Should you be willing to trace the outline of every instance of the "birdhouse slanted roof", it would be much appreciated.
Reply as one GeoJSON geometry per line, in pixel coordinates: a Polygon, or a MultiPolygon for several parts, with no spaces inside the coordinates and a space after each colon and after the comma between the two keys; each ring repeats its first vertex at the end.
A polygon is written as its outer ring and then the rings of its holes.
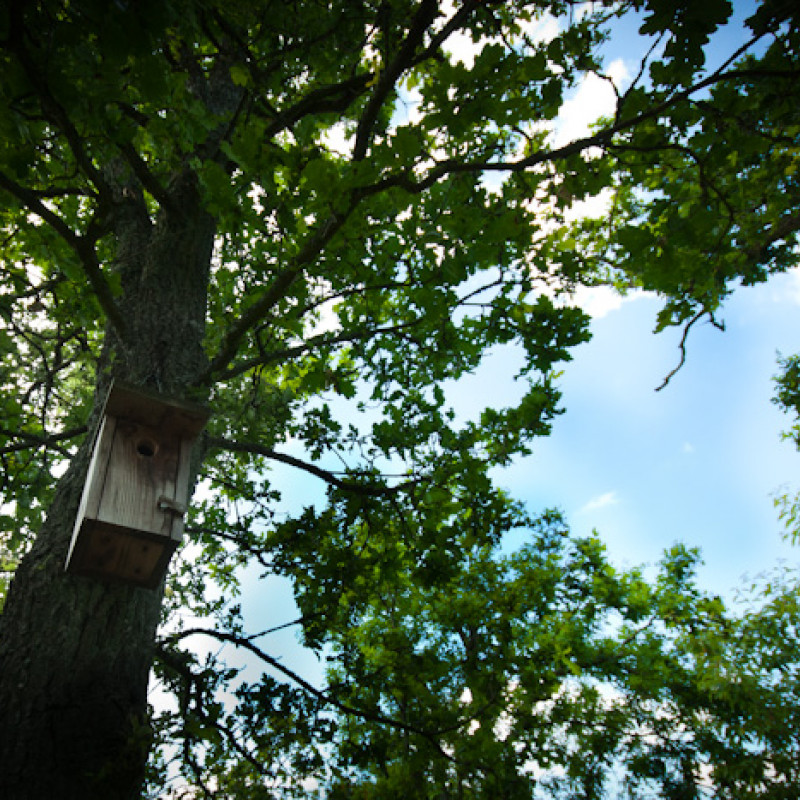
{"type": "Polygon", "coordinates": [[[104,414],[169,432],[183,439],[195,439],[209,419],[209,410],[201,405],[169,397],[165,397],[125,383],[114,381],[105,402],[104,414]]]}

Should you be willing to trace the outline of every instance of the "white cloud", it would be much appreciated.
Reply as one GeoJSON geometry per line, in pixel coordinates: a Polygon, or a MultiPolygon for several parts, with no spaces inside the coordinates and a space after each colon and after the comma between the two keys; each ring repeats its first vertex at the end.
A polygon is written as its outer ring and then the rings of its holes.
{"type": "Polygon", "coordinates": [[[528,37],[531,41],[538,42],[550,42],[560,33],[559,20],[551,15],[547,14],[542,17],[528,22],[523,22],[520,26],[522,34],[528,37]]]}
{"type": "Polygon", "coordinates": [[[448,37],[445,47],[450,56],[450,60],[454,63],[461,63],[470,70],[473,67],[477,56],[480,52],[485,43],[475,43],[469,35],[460,31],[457,31],[448,37]]]}
{"type": "Polygon", "coordinates": [[[614,86],[608,81],[594,74],[587,75],[579,85],[573,97],[565,101],[557,120],[554,141],[554,146],[561,146],[589,134],[591,125],[603,116],[609,116],[614,113],[616,102],[614,87],[620,87],[631,77],[623,59],[617,59],[611,63],[606,71],[606,75],[613,82],[614,86]]]}
{"type": "MultiPolygon", "coordinates": [[[[478,42],[474,42],[470,34],[460,31],[456,31],[447,38],[444,48],[449,54],[453,63],[461,62],[466,68],[471,69],[474,65],[476,58],[488,43],[504,43],[500,36],[482,37],[478,42]]],[[[560,30],[558,19],[548,14],[526,21],[522,21],[519,26],[521,36],[516,42],[521,44],[521,37],[526,37],[531,42],[549,42],[559,34],[560,30]]],[[[443,4],[442,26],[456,13],[458,4],[452,0],[443,4]]]]}
{"type": "Polygon", "coordinates": [[[775,298],[780,302],[788,300],[795,305],[800,305],[800,266],[786,272],[785,279],[777,284],[780,288],[780,283],[784,283],[783,290],[777,288],[778,296],[775,298]]]}
{"type": "Polygon", "coordinates": [[[610,491],[592,498],[591,500],[580,509],[578,513],[584,513],[593,511],[618,504],[620,502],[615,491],[610,491]]]}
{"type": "Polygon", "coordinates": [[[621,294],[615,289],[609,286],[596,286],[592,287],[578,286],[572,293],[567,296],[566,300],[562,300],[558,293],[550,293],[557,303],[564,302],[568,305],[576,306],[580,308],[594,319],[599,319],[620,308],[625,304],[654,297],[654,293],[641,290],[634,290],[621,294]]]}
{"type": "Polygon", "coordinates": [[[621,307],[626,298],[610,287],[578,287],[570,299],[593,318],[601,318],[621,307]]]}
{"type": "Polygon", "coordinates": [[[348,129],[347,125],[341,122],[339,122],[323,131],[320,137],[320,143],[328,150],[341,156],[349,157],[351,155],[355,137],[352,131],[348,129]]]}

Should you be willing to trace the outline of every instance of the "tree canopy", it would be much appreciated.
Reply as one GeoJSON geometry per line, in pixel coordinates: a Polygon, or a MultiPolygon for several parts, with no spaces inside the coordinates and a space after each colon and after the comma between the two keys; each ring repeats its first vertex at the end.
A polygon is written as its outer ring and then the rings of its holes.
{"type": "MultiPolygon", "coordinates": [[[[577,286],[655,290],[665,301],[656,326],[682,325],[684,356],[690,327],[706,315],[718,325],[724,297],[740,284],[753,284],[796,265],[800,153],[800,27],[793,3],[768,0],[750,13],[737,44],[712,46],[734,11],[727,0],[621,0],[590,3],[465,1],[44,0],[0,9],[0,556],[4,576],[16,573],[2,617],[0,699],[23,693],[54,715],[85,690],[80,666],[55,689],[56,648],[43,660],[48,637],[75,657],[99,687],[136,651],[121,722],[99,721],[123,743],[62,795],[85,797],[92,780],[108,797],[796,797],[800,783],[796,577],[782,572],[750,609],[728,609],[697,585],[693,549],[677,546],[665,554],[655,577],[611,565],[599,537],[573,537],[557,511],[527,510],[492,482],[492,470],[529,451],[561,411],[557,370],[588,336],[588,316],[569,301],[577,286]],[[194,453],[197,488],[186,539],[163,588],[155,591],[89,582],[63,575],[66,550],[104,394],[111,379],[208,404],[213,416],[194,453]],[[315,685],[271,654],[262,631],[247,630],[237,601],[243,575],[253,569],[290,578],[301,617],[295,624],[303,644],[327,661],[326,685],[315,685]],[[513,346],[522,354],[520,401],[503,405],[501,397],[475,420],[460,420],[446,399],[495,347],[513,346]],[[582,137],[562,142],[558,117],[571,93],[588,75],[614,86],[615,108],[582,137]],[[289,519],[275,513],[281,489],[270,466],[279,463],[322,479],[328,487],[325,507],[310,506],[289,519]],[[607,68],[615,30],[637,30],[637,71],[616,83],[607,68]],[[75,618],[111,628],[37,618],[35,598],[58,598],[75,618]],[[165,689],[157,708],[144,713],[147,672],[165,689]],[[222,643],[247,655],[248,669],[228,665],[214,651],[222,643]],[[509,552],[510,532],[526,531],[527,543],[509,552]],[[579,213],[584,201],[600,201],[593,217],[579,213]]],[[[795,406],[797,364],[790,356],[778,400],[795,406]]],[[[25,767],[0,763],[14,789],[36,780],[25,767]]]]}

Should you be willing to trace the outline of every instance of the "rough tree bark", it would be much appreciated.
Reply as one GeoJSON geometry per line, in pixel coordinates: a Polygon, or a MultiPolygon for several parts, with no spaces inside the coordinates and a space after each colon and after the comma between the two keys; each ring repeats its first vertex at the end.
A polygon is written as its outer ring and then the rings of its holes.
{"type": "Polygon", "coordinates": [[[125,331],[109,330],[98,375],[95,409],[89,421],[89,435],[60,483],[46,521],[11,584],[0,627],[0,797],[16,800],[131,798],[139,796],[150,739],[147,718],[147,688],[155,633],[159,620],[162,592],[111,584],[65,574],[64,564],[86,472],[100,403],[112,377],[182,397],[207,367],[202,345],[205,322],[207,288],[213,242],[213,221],[202,209],[191,176],[186,173],[169,188],[170,203],[151,224],[141,194],[118,180],[111,220],[117,243],[117,267],[122,273],[123,294],[119,303],[125,331]]]}

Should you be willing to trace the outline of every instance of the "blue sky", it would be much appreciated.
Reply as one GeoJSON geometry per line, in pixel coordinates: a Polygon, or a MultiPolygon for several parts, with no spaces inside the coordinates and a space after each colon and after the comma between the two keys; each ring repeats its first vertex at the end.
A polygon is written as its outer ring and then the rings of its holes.
{"type": "MultiPolygon", "coordinates": [[[[686,363],[660,392],[655,390],[680,361],[680,329],[652,333],[661,301],[655,296],[635,291],[623,299],[609,290],[597,290],[580,301],[592,314],[592,340],[572,351],[573,359],[563,365],[559,384],[564,412],[554,420],[551,435],[535,440],[532,455],[518,458],[510,468],[494,471],[495,481],[534,511],[555,507],[564,511],[575,533],[587,534],[596,528],[619,567],[657,562],[665,548],[678,541],[701,548],[706,562],[701,574],[704,587],[730,597],[745,575],[753,576],[774,566],[780,558],[796,559],[798,552],[785,541],[772,497],[784,487],[800,488],[800,452],[780,435],[792,422],[772,401],[778,353],[788,355],[800,351],[800,269],[755,287],[740,288],[729,298],[720,315],[726,331],[698,323],[688,335],[686,363]]],[[[447,396],[461,420],[477,418],[484,406],[511,404],[526,387],[513,379],[521,363],[519,350],[508,346],[492,353],[477,372],[448,387],[447,396]]],[[[287,512],[325,501],[323,481],[277,464],[273,472],[287,512]]],[[[340,412],[349,406],[333,404],[340,412]]]]}
{"type": "MultiPolygon", "coordinates": [[[[494,474],[496,482],[535,511],[558,506],[577,535],[598,531],[614,564],[624,567],[655,564],[670,545],[679,542],[700,548],[705,562],[699,572],[699,587],[733,602],[737,592],[784,560],[797,563],[799,551],[785,541],[772,496],[783,487],[800,488],[800,452],[780,435],[791,422],[771,401],[777,354],[800,352],[800,270],[759,286],[739,289],[728,301],[721,316],[727,327],[723,333],[708,325],[696,325],[688,339],[686,363],[661,392],[654,391],[679,361],[679,330],[652,334],[660,300],[638,292],[623,300],[604,292],[582,301],[593,312],[591,341],[574,350],[559,382],[565,412],[555,419],[551,436],[537,440],[533,454],[494,474]]],[[[462,417],[474,417],[486,403],[511,402],[521,389],[512,379],[519,365],[519,354],[509,347],[494,353],[478,372],[450,388],[449,399],[462,417]]],[[[258,579],[254,572],[246,587],[244,607],[253,630],[279,625],[296,617],[290,583],[280,578],[258,579]]],[[[323,666],[298,646],[294,628],[270,635],[264,642],[270,652],[307,679],[322,683],[323,666]]],[[[325,499],[322,481],[278,464],[275,470],[287,512],[325,499]]]]}
{"type": "Polygon", "coordinates": [[[721,316],[727,327],[723,333],[709,325],[696,325],[688,339],[686,363],[661,392],[654,390],[679,361],[678,330],[652,335],[659,299],[639,294],[592,321],[593,340],[577,349],[560,382],[566,412],[554,422],[552,436],[540,441],[534,454],[497,477],[501,484],[535,508],[554,505],[563,509],[576,533],[599,531],[617,565],[635,565],[657,561],[664,549],[677,541],[701,548],[706,563],[701,572],[702,586],[730,598],[745,574],[753,576],[774,566],[779,558],[797,559],[797,551],[785,542],[772,497],[783,486],[800,486],[800,453],[780,435],[791,422],[771,401],[777,351],[787,355],[800,350],[797,319],[800,308],[800,274],[792,273],[761,286],[741,289],[730,298],[721,316]]]}

